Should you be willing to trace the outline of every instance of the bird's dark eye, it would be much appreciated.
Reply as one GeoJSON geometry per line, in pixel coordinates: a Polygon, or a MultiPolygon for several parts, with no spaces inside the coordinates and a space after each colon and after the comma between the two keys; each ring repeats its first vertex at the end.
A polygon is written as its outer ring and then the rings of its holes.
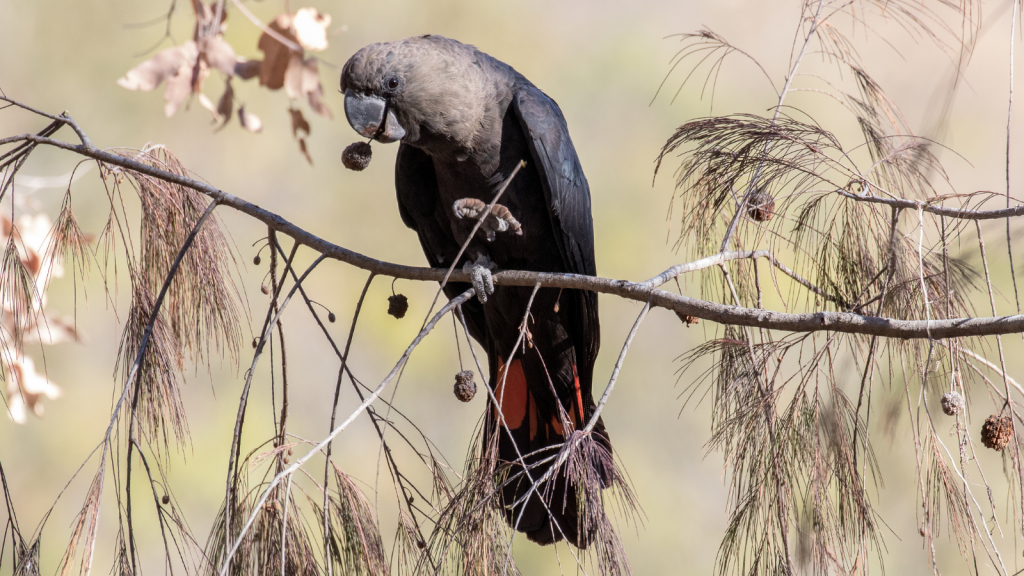
{"type": "Polygon", "coordinates": [[[398,88],[400,84],[399,78],[393,76],[387,79],[386,83],[387,89],[394,90],[398,88]]]}

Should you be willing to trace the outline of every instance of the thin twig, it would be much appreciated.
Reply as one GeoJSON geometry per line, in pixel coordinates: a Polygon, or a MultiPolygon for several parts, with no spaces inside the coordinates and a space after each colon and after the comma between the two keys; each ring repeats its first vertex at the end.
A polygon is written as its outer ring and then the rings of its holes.
{"type": "MultiPolygon", "coordinates": [[[[246,378],[239,403],[239,407],[234,429],[228,464],[228,474],[225,491],[225,545],[230,544],[231,524],[231,513],[233,498],[237,497],[235,490],[237,483],[237,466],[240,460],[241,440],[242,431],[252,379],[255,373],[256,365],[270,336],[276,322],[286,307],[297,288],[325,257],[321,256],[308,267],[292,288],[287,297],[282,303],[279,310],[275,313],[272,307],[268,307],[267,313],[262,331],[249,369],[246,374],[246,378]]],[[[291,267],[299,245],[296,241],[286,263],[285,276],[291,267]]],[[[283,283],[275,287],[274,299],[278,298],[283,287],[283,283]]]]}
{"type": "MultiPolygon", "coordinates": [[[[278,332],[281,355],[282,397],[282,403],[279,422],[278,446],[284,445],[286,441],[288,408],[289,404],[288,391],[288,379],[286,347],[282,321],[278,320],[276,324],[278,332]]],[[[273,230],[268,230],[268,239],[272,247],[270,263],[270,277],[274,295],[271,301],[271,308],[276,315],[279,311],[277,297],[282,287],[278,285],[277,274],[277,256],[280,249],[276,234],[273,230]]],[[[284,283],[283,276],[279,282],[284,283]]],[[[278,458],[283,458],[283,453],[278,458]]]]}
{"type": "Polygon", "coordinates": [[[898,198],[885,198],[866,194],[862,195],[854,194],[840,189],[835,192],[846,198],[856,201],[881,204],[904,209],[922,210],[936,215],[967,220],[983,220],[1009,218],[1024,215],[1024,204],[1019,204],[1014,207],[1009,207],[1009,196],[1007,196],[1007,209],[976,210],[938,206],[926,201],[911,200],[898,198]]]}
{"type": "MultiPolygon", "coordinates": [[[[1010,209],[1011,185],[1011,150],[1012,120],[1014,85],[1014,46],[1019,0],[1011,0],[1013,5],[1011,19],[1011,28],[1009,48],[1009,87],[1007,111],[1006,163],[1006,208],[1010,209]]],[[[1007,216],[1006,223],[1006,236],[1010,273],[1015,297],[1016,309],[1019,315],[1021,310],[1020,301],[1015,270],[1013,264],[1013,255],[1010,228],[1010,220],[1007,216]]]]}
{"type": "MultiPolygon", "coordinates": [[[[357,302],[346,343],[345,349],[341,356],[341,366],[339,370],[338,381],[335,390],[330,423],[330,430],[334,428],[340,394],[341,386],[358,319],[364,300],[375,274],[371,272],[366,281],[357,302]]],[[[325,452],[324,489],[323,507],[324,555],[326,562],[328,576],[332,576],[333,567],[330,558],[330,521],[328,511],[328,486],[333,442],[328,442],[325,452]]],[[[356,388],[362,402],[363,398],[360,389],[356,388]]]]}

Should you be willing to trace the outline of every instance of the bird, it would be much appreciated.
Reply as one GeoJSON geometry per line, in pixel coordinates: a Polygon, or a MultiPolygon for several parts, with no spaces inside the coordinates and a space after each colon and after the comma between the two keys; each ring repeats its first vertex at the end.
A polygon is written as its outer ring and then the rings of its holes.
{"type": "MultiPolygon", "coordinates": [[[[596,275],[594,228],[589,187],[563,115],[555,101],[510,66],[470,45],[437,35],[424,35],[362,47],[344,64],[340,81],[347,121],[358,134],[380,143],[399,142],[395,171],[395,184],[401,220],[416,233],[430,266],[439,268],[460,267],[470,273],[471,283],[450,282],[442,290],[450,300],[473,286],[477,297],[462,304],[462,316],[471,335],[486,351],[494,400],[485,411],[485,440],[497,433],[496,459],[508,471],[498,497],[507,523],[541,545],[564,540],[583,550],[594,539],[595,528],[581,509],[579,487],[568,477],[565,463],[544,482],[531,489],[553,465],[559,449],[571,434],[583,432],[596,409],[592,394],[594,367],[601,343],[597,293],[591,291],[548,287],[537,289],[525,321],[533,287],[493,286],[494,269],[596,275]],[[472,238],[473,227],[504,185],[505,190],[472,238]]],[[[599,416],[590,434],[611,461],[611,441],[599,416]]],[[[609,486],[609,472],[597,465],[600,489],[609,486]]]]}

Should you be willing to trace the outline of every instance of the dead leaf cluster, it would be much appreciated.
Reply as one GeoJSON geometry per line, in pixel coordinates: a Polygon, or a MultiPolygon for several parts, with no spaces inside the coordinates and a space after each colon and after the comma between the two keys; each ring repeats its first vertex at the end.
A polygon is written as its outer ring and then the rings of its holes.
{"type": "Polygon", "coordinates": [[[0,266],[0,367],[6,380],[7,408],[10,417],[17,423],[25,423],[28,409],[38,416],[43,416],[42,398],[56,399],[62,395],[61,389],[45,376],[36,371],[34,361],[23,353],[24,342],[52,344],[79,340],[73,320],[44,311],[45,295],[50,278],[63,276],[63,268],[59,261],[65,251],[55,246],[66,242],[66,237],[60,233],[70,209],[66,206],[59,219],[58,226],[54,226],[45,213],[20,215],[16,225],[6,216],[0,216],[0,241],[6,246],[0,266]]]}
{"type": "MultiPolygon", "coordinates": [[[[196,1],[194,7],[196,21],[192,40],[162,50],[133,68],[116,82],[128,90],[151,91],[164,84],[165,115],[170,118],[193,95],[212,115],[217,130],[229,123],[235,109],[235,92],[231,82],[235,78],[246,80],[258,77],[260,86],[273,90],[284,88],[288,96],[293,135],[306,159],[312,164],[306,140],[311,127],[295,104],[304,99],[315,113],[330,119],[334,116],[324,100],[323,86],[320,81],[318,59],[306,53],[326,50],[328,45],[327,30],[332,16],[320,13],[316,8],[301,8],[293,14],[281,14],[264,27],[256,47],[264,54],[262,60],[239,57],[233,46],[224,38],[226,13],[222,14],[220,26],[211,26],[215,16],[212,6],[196,1]],[[225,88],[215,104],[203,91],[203,86],[214,69],[224,75],[225,88]]],[[[237,110],[239,125],[253,133],[262,132],[262,121],[242,104],[237,110]]]]}

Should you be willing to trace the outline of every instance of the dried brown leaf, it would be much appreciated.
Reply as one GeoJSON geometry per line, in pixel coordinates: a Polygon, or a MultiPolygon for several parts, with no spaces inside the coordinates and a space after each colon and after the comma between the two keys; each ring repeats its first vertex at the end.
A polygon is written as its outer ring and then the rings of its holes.
{"type": "Polygon", "coordinates": [[[27,411],[31,411],[36,416],[41,418],[44,414],[44,407],[41,401],[44,397],[52,400],[62,397],[62,390],[44,375],[37,373],[32,359],[27,356],[4,361],[5,367],[8,371],[7,384],[7,393],[8,413],[15,422],[21,424],[25,423],[27,411]]]}
{"type": "Polygon", "coordinates": [[[197,44],[191,40],[181,45],[165,49],[159,52],[151,58],[139,64],[127,72],[124,77],[120,78],[117,82],[121,87],[131,90],[151,91],[164,81],[177,74],[183,65],[190,62],[194,63],[198,54],[197,44]]]}
{"type": "MultiPolygon", "coordinates": [[[[285,83],[285,75],[292,57],[300,52],[291,49],[279,40],[267,32],[263,32],[259,39],[258,48],[264,52],[264,58],[259,73],[261,85],[273,90],[280,89],[285,83]]],[[[287,14],[281,14],[267,27],[281,37],[293,42],[297,43],[297,39],[291,30],[292,18],[287,14]]]]}
{"type": "Polygon", "coordinates": [[[244,80],[250,79],[259,75],[260,73],[262,62],[261,60],[251,60],[239,59],[235,62],[233,71],[234,75],[244,80]]]}
{"type": "Polygon", "coordinates": [[[204,93],[200,92],[197,97],[201,105],[206,109],[213,115],[213,119],[214,123],[220,123],[221,117],[218,111],[217,107],[204,93]]]}
{"type": "Polygon", "coordinates": [[[313,58],[307,58],[302,65],[302,91],[307,97],[310,106],[312,110],[320,115],[330,119],[334,116],[323,100],[323,89],[320,81],[317,61],[313,58]]]}
{"type": "Polygon", "coordinates": [[[300,54],[294,53],[290,57],[284,77],[284,86],[287,94],[290,99],[299,99],[303,97],[303,84],[304,68],[302,59],[300,54]]]}
{"type": "Polygon", "coordinates": [[[235,73],[235,69],[237,58],[234,50],[232,46],[220,36],[214,36],[201,38],[198,44],[199,52],[211,68],[218,70],[229,76],[235,73]]]}
{"type": "Polygon", "coordinates": [[[221,120],[221,126],[226,125],[230,120],[233,110],[233,89],[231,83],[230,76],[225,83],[225,89],[218,102],[217,107],[217,112],[220,116],[221,120]]]}
{"type": "Polygon", "coordinates": [[[331,22],[331,16],[327,14],[320,14],[316,8],[308,7],[299,9],[296,13],[292,22],[298,41],[304,49],[314,51],[324,51],[328,45],[326,30],[331,22]]]}
{"type": "Polygon", "coordinates": [[[313,161],[308,151],[305,137],[298,140],[300,150],[310,165],[313,165],[313,161]]]}
{"type": "Polygon", "coordinates": [[[46,345],[80,341],[81,337],[77,329],[75,320],[67,316],[55,316],[48,314],[43,314],[43,324],[36,327],[38,328],[26,335],[25,341],[29,343],[38,341],[46,345]]]}
{"type": "Polygon", "coordinates": [[[209,67],[202,61],[184,62],[179,68],[177,74],[168,79],[164,95],[165,101],[165,113],[167,117],[173,116],[184,100],[192,93],[201,93],[202,84],[209,75],[209,67]]]}
{"type": "Polygon", "coordinates": [[[243,128],[254,133],[262,132],[262,123],[258,116],[247,111],[244,105],[239,108],[238,113],[239,120],[243,128]]]}
{"type": "Polygon", "coordinates": [[[181,104],[191,93],[192,89],[190,72],[193,67],[186,63],[181,65],[177,73],[168,79],[164,94],[165,104],[165,113],[166,117],[170,117],[174,115],[181,104]]]}
{"type": "MultiPolygon", "coordinates": [[[[211,0],[210,4],[205,4],[200,0],[193,0],[192,4],[197,16],[197,26],[205,29],[209,29],[216,15],[216,10],[215,8],[216,0],[211,0]]],[[[223,34],[226,30],[227,10],[221,10],[220,19],[220,25],[217,34],[223,34]]]]}
{"type": "Polygon", "coordinates": [[[293,135],[294,138],[300,139],[307,136],[312,132],[309,124],[299,109],[291,108],[289,110],[293,135]],[[298,135],[300,131],[304,132],[303,136],[298,135]]]}

